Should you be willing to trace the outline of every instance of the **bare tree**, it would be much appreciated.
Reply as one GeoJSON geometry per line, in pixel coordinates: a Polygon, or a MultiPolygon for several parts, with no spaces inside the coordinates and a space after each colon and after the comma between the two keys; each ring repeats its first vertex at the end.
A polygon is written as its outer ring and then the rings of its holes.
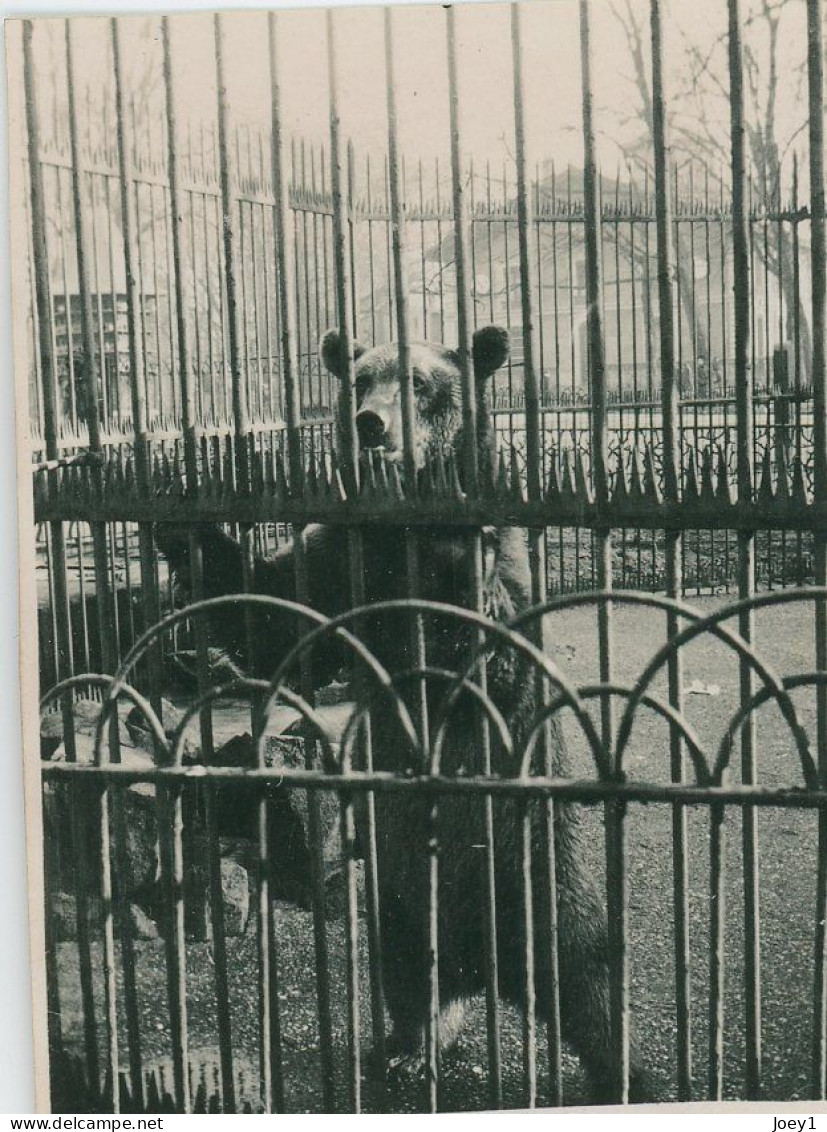
{"type": "MultiPolygon", "coordinates": [[[[783,56],[785,20],[800,16],[802,6],[794,0],[754,0],[744,21],[744,65],[748,105],[746,127],[753,213],[760,225],[760,237],[752,241],[756,261],[776,280],[784,303],[786,337],[792,341],[798,328],[803,382],[809,382],[811,367],[810,323],[797,290],[792,228],[807,212],[785,201],[782,170],[807,122],[804,111],[785,116],[778,111],[783,84],[794,84],[786,91],[794,106],[803,106],[804,59],[790,67],[783,56]]],[[[670,136],[675,162],[701,161],[715,181],[725,180],[729,159],[729,94],[726,33],[715,36],[710,44],[703,47],[679,30],[686,67],[683,81],[679,83],[670,102],[670,136]]],[[[646,160],[652,145],[651,81],[648,68],[646,8],[626,0],[614,0],[612,7],[625,38],[632,67],[630,79],[636,95],[636,104],[622,115],[625,127],[640,123],[640,131],[629,152],[633,159],[646,160]]],[[[687,258],[676,255],[682,300],[691,297],[691,279],[686,278],[687,258]]]]}

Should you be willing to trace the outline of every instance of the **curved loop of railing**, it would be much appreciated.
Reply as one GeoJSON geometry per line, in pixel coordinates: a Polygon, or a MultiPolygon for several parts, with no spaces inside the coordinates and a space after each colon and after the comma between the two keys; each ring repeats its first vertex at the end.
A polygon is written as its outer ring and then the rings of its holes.
{"type": "MultiPolygon", "coordinates": [[[[749,715],[772,698],[772,691],[766,687],[762,687],[745,703],[741,704],[732,717],[720,742],[714,770],[715,782],[720,783],[723,775],[728,768],[735,736],[738,730],[749,715]]],[[[805,687],[827,685],[827,672],[814,670],[782,678],[786,692],[805,687]]]]}
{"type": "MultiPolygon", "coordinates": [[[[245,693],[250,700],[256,695],[268,692],[270,687],[268,681],[254,678],[240,677],[225,684],[211,687],[205,690],[187,709],[174,734],[172,758],[175,765],[180,765],[184,738],[187,729],[199,713],[218,699],[238,693],[245,693]]],[[[336,766],[336,762],[331,741],[321,718],[301,695],[290,689],[286,688],[282,690],[282,698],[314,727],[314,739],[321,742],[328,767],[336,766]]],[[[258,742],[258,728],[253,741],[258,742]]]]}
{"type": "MultiPolygon", "coordinates": [[[[447,617],[484,631],[523,655],[536,666],[540,673],[561,689],[587,739],[596,763],[600,766],[606,763],[600,740],[590,716],[578,699],[575,687],[554,662],[523,636],[507,625],[490,619],[475,611],[426,599],[396,599],[376,603],[346,612],[313,630],[298,642],[283,661],[273,680],[273,685],[287,673],[304,650],[312,648],[318,639],[331,629],[339,629],[351,621],[367,615],[374,617],[381,614],[401,611],[447,617]]],[[[472,661],[463,673],[457,673],[454,685],[449,691],[443,704],[447,714],[476,666],[490,648],[490,644],[484,644],[474,654],[472,661]]]]}
{"type": "Polygon", "coordinates": [[[751,667],[769,690],[768,698],[775,699],[782,714],[789,727],[796,745],[806,786],[811,789],[819,789],[820,781],[818,771],[810,749],[809,737],[800,723],[792,700],[782,681],[753,648],[737,634],[725,628],[722,623],[744,611],[827,598],[827,587],[814,587],[805,590],[781,591],[753,596],[728,605],[712,614],[702,617],[676,634],[674,638],[661,647],[649,663],[637,682],[638,695],[630,699],[618,730],[617,751],[620,759],[631,732],[636,707],[657,672],[679,649],[707,631],[730,644],[751,667]]]}
{"type": "MultiPolygon", "coordinates": [[[[465,690],[480,704],[497,731],[507,758],[513,757],[513,742],[507,722],[493,701],[480,687],[469,680],[465,684],[465,690]]],[[[358,727],[371,709],[370,701],[356,705],[342,736],[341,745],[343,754],[341,772],[346,773],[350,768],[350,754],[358,733],[358,727]],[[347,761],[344,756],[346,751],[347,761]]],[[[428,664],[414,667],[395,674],[392,678],[395,686],[409,681],[433,679],[453,683],[457,677],[457,672],[428,664]]],[[[437,718],[434,733],[435,737],[430,746],[429,776],[437,776],[440,772],[440,760],[446,725],[449,721],[449,716],[441,711],[437,718]]]]}
{"type": "Polygon", "coordinates": [[[345,627],[350,620],[381,611],[384,603],[359,607],[335,618],[327,618],[317,621],[316,627],[300,639],[288,652],[279,665],[268,686],[267,698],[261,706],[258,720],[257,753],[261,758],[266,726],[270,715],[280,697],[284,695],[287,675],[302,657],[311,652],[314,646],[329,633],[345,643],[362,663],[375,682],[380,694],[390,705],[402,729],[403,734],[414,754],[422,760],[423,752],[419,737],[407,707],[396,691],[390,674],[361,640],[345,627]]]}
{"type": "Polygon", "coordinates": [[[108,761],[104,748],[107,728],[119,697],[124,694],[144,716],[157,749],[176,764],[181,759],[185,731],[199,711],[225,694],[258,692],[265,699],[256,720],[256,753],[261,757],[268,718],[278,701],[289,703],[309,725],[322,744],[326,763],[347,774],[358,728],[375,699],[369,694],[366,703],[355,708],[336,756],[332,737],[314,707],[287,686],[286,677],[300,658],[330,635],[344,643],[369,677],[374,690],[394,712],[412,757],[432,775],[439,775],[446,730],[459,697],[470,693],[495,727],[509,764],[514,756],[514,740],[508,722],[491,697],[473,679],[474,670],[493,648],[515,649],[537,675],[553,683],[558,693],[529,720],[526,737],[521,740],[515,769],[525,778],[541,727],[564,706],[570,707],[587,741],[600,778],[610,780],[623,775],[623,760],[638,706],[647,706],[680,730],[692,758],[698,784],[717,782],[728,766],[734,737],[747,716],[762,704],[775,700],[793,736],[807,787],[816,788],[819,782],[808,736],[797,715],[789,691],[827,682],[826,676],[813,671],[781,679],[758,651],[723,623],[745,610],[824,599],[827,587],[759,595],[703,615],[685,603],[660,596],[618,591],[558,596],[519,615],[506,626],[476,612],[428,600],[400,599],[364,606],[331,619],[293,601],[256,594],[227,595],[198,602],[171,613],[137,640],[114,676],[96,673],[77,674],[62,681],[42,697],[43,712],[63,693],[85,685],[102,688],[103,696],[94,736],[94,764],[100,766],[108,761]],[[270,682],[246,677],[204,692],[188,709],[170,741],[151,703],[127,681],[127,676],[161,634],[185,620],[242,602],[306,619],[310,630],[289,648],[270,682]],[[561,610],[609,603],[642,606],[671,612],[689,622],[653,654],[633,686],[605,684],[576,687],[553,660],[544,655],[522,632],[535,619],[561,610]],[[721,641],[748,663],[763,686],[734,714],[721,741],[714,766],[710,764],[703,746],[687,720],[647,689],[672,653],[706,632],[721,641]],[[353,621],[400,612],[450,619],[484,634],[462,672],[430,665],[390,674],[352,629],[353,621]],[[448,687],[435,714],[436,726],[426,750],[401,692],[401,685],[414,679],[443,681],[448,687]],[[617,731],[614,756],[603,750],[585,701],[606,695],[619,695],[627,701],[617,731]]]}
{"type": "MultiPolygon", "coordinates": [[[[651,709],[678,728],[687,744],[695,771],[697,785],[702,786],[712,785],[712,774],[704,747],[693,728],[674,707],[648,692],[640,699],[642,704],[651,709]]],[[[518,752],[519,778],[528,778],[531,758],[543,725],[565,706],[563,698],[558,696],[542,708],[535,716],[518,752]]],[[[635,688],[612,683],[601,683],[594,685],[585,685],[578,687],[578,695],[584,700],[600,698],[607,695],[630,699],[635,692],[635,688]]],[[[623,780],[622,771],[617,772],[616,779],[623,780]]],[[[766,698],[770,698],[771,692],[767,691],[766,698]]]]}
{"type": "Polygon", "coordinates": [[[218,699],[237,694],[245,694],[251,700],[255,693],[266,690],[268,686],[267,681],[246,677],[240,677],[224,684],[209,687],[202,692],[185,711],[172,736],[172,765],[181,765],[183,760],[183,745],[186,733],[195,718],[204,708],[208,707],[218,699]]]}
{"type": "MultiPolygon", "coordinates": [[[[53,701],[64,693],[77,687],[90,685],[100,687],[105,693],[96,731],[93,757],[95,766],[101,766],[110,760],[104,758],[103,734],[105,730],[106,721],[101,725],[105,704],[110,694],[114,679],[111,675],[96,673],[83,673],[66,678],[54,686],[41,698],[39,708],[41,716],[53,701]]],[[[148,699],[125,681],[120,684],[117,695],[111,700],[114,705],[120,695],[124,695],[142,712],[148,723],[154,740],[169,754],[169,747],[163,727],[148,699]]]]}
{"type": "Polygon", "coordinates": [[[237,594],[205,599],[173,612],[151,627],[137,640],[121,663],[113,677],[104,698],[95,736],[95,756],[97,760],[101,754],[105,729],[113,710],[113,705],[125,683],[126,676],[162,634],[196,615],[207,614],[218,609],[243,602],[256,606],[293,614],[318,624],[328,622],[325,617],[309,607],[289,600],[258,594],[237,594]]]}
{"type": "Polygon", "coordinates": [[[636,684],[635,694],[630,697],[617,729],[614,757],[617,772],[621,774],[623,756],[631,734],[636,710],[656,674],[683,645],[706,632],[721,640],[748,662],[758,678],[770,689],[793,735],[801,763],[805,784],[814,789],[818,784],[818,775],[807,735],[801,726],[791,699],[776,673],[749,644],[722,623],[746,609],[827,597],[827,589],[812,588],[805,590],[783,591],[755,596],[726,606],[713,614],[703,615],[685,603],[664,596],[626,591],[600,591],[571,595],[560,595],[524,612],[511,622],[512,627],[521,628],[540,617],[557,611],[607,603],[645,606],[673,612],[692,622],[661,647],[647,664],[636,684]]]}

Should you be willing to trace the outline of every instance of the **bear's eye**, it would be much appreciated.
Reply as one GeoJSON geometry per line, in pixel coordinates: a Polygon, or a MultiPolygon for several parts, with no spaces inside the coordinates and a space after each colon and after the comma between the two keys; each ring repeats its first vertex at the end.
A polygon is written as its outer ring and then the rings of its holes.
{"type": "Polygon", "coordinates": [[[421,375],[415,372],[413,375],[413,380],[412,384],[414,393],[417,395],[421,394],[425,389],[425,380],[421,375]]]}

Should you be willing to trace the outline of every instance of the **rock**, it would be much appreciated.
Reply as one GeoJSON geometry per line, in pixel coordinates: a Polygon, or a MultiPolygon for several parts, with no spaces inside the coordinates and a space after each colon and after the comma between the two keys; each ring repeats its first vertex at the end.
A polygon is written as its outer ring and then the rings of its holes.
{"type": "Polygon", "coordinates": [[[231,936],[243,935],[247,925],[250,909],[250,893],[248,873],[237,861],[222,857],[220,864],[224,914],[225,932],[231,936]]]}
{"type": "MultiPolygon", "coordinates": [[[[134,746],[143,750],[155,757],[155,745],[153,736],[143,712],[135,705],[125,718],[125,727],[134,746]]],[[[182,752],[182,763],[191,764],[200,761],[200,740],[198,730],[198,722],[196,717],[188,726],[182,752]]],[[[171,746],[183,718],[183,713],[166,699],[162,699],[162,723],[165,735],[171,746]]]]}
{"type": "Polygon", "coordinates": [[[139,905],[131,904],[130,911],[134,930],[136,937],[144,939],[156,939],[160,937],[160,933],[155,922],[139,905]]]}
{"type": "MultiPolygon", "coordinates": [[[[223,784],[214,791],[214,812],[220,851],[226,927],[228,935],[243,933],[249,917],[251,884],[256,887],[259,867],[257,847],[260,802],[263,795],[269,803],[268,858],[272,864],[271,889],[273,898],[311,907],[310,829],[311,821],[310,792],[274,782],[262,790],[261,783],[223,784]]],[[[144,937],[156,935],[166,915],[162,888],[156,790],[150,782],[112,793],[113,883],[116,900],[123,893],[135,909],[136,932],[144,937]],[[123,848],[114,834],[119,823],[123,831],[123,848]]],[[[184,791],[185,928],[189,937],[203,940],[210,936],[208,857],[201,789],[184,791]]],[[[51,886],[63,931],[75,932],[62,908],[63,897],[73,897],[75,857],[71,851],[71,819],[66,785],[48,784],[44,797],[45,834],[55,849],[51,886]]],[[[331,914],[338,914],[344,906],[337,893],[343,875],[340,828],[340,806],[334,791],[317,791],[324,878],[330,889],[331,914]]],[[[100,833],[95,791],[87,795],[91,809],[80,815],[84,839],[80,851],[90,896],[100,891],[100,833]]],[[[127,738],[121,749],[121,762],[143,767],[153,766],[152,742],[140,712],[132,711],[119,726],[127,738]]],[[[265,737],[265,759],[272,767],[304,768],[305,750],[303,738],[285,735],[265,737]]],[[[214,755],[215,765],[253,768],[257,762],[251,735],[244,733],[224,744],[214,755]]],[[[101,706],[91,702],[76,715],[79,735],[81,724],[90,742],[80,756],[92,757],[91,741],[101,706]]],[[[180,722],[180,713],[167,701],[163,701],[164,725],[171,732],[180,722]]],[[[347,717],[347,708],[340,704],[330,708],[332,735],[347,717]]],[[[84,786],[72,783],[73,804],[83,808],[84,786]]],[[[54,721],[50,721],[45,737],[54,739],[54,721]]]]}
{"type": "MultiPolygon", "coordinates": [[[[89,764],[94,761],[94,738],[101,709],[101,703],[95,700],[77,699],[72,703],[77,761],[89,764]]],[[[46,761],[62,761],[65,757],[63,714],[59,703],[54,705],[42,715],[40,726],[41,748],[41,758],[46,761]]],[[[118,729],[118,737],[121,745],[132,746],[131,739],[123,723],[119,718],[118,729]]]]}
{"type": "MultiPolygon", "coordinates": [[[[75,941],[77,937],[76,898],[72,893],[60,892],[55,894],[50,904],[52,915],[52,931],[55,942],[75,941]]],[[[130,904],[130,916],[134,939],[158,939],[160,934],[156,924],[138,904],[130,904]]],[[[99,940],[102,936],[102,916],[100,900],[96,897],[90,897],[88,901],[89,936],[91,940],[99,940]]],[[[115,923],[116,939],[120,931],[117,917],[115,923]]]]}

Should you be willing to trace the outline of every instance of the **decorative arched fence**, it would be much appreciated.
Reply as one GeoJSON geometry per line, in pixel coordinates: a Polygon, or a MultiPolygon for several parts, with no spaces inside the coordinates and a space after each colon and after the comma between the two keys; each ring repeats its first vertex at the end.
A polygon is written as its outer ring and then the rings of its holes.
{"type": "MultiPolygon", "coordinates": [[[[503,175],[474,169],[462,148],[455,10],[445,13],[451,125],[451,172],[404,169],[396,129],[393,14],[385,12],[390,157],[378,170],[343,143],[337,94],[337,16],[329,15],[330,141],[323,152],[285,140],[279,84],[279,16],[267,15],[272,128],[259,136],[233,126],[225,74],[226,16],[215,16],[216,121],[196,130],[180,122],[171,21],[161,20],[159,115],[132,102],[124,76],[122,22],[105,23],[106,83],[82,97],[76,61],[81,23],[22,24],[28,271],[17,292],[31,295],[29,333],[18,342],[18,370],[28,374],[38,558],[47,886],[47,964],[53,1105],[108,1109],[456,1106],[582,1102],[562,1045],[553,828],[568,803],[603,806],[587,852],[606,877],[613,1088],[629,1100],[631,1012],[669,1038],[655,1064],[669,1097],[824,1095],[827,1082],[827,609],[824,309],[823,80],[819,50],[809,55],[809,194],[793,169],[788,199],[751,199],[743,149],[743,62],[738,0],[730,0],[731,192],[692,171],[672,179],[667,159],[659,0],[651,0],[653,172],[603,179],[596,170],[588,1],[581,2],[583,170],[527,167],[519,5],[512,8],[516,158],[503,175]],[[355,449],[347,426],[334,450],[333,396],[316,347],[327,325],[344,327],[347,412],[353,411],[353,340],[433,338],[459,347],[465,436],[475,436],[471,332],[488,320],[509,325],[513,354],[492,388],[500,462],[483,475],[472,447],[414,473],[412,437],[405,438],[406,469],[355,449]],[[367,1040],[384,1067],[383,952],[376,816],[395,794],[424,809],[423,838],[409,852],[423,867],[428,964],[424,1080],[400,1094],[364,1065],[367,1040]],[[480,817],[462,847],[483,861],[484,991],[464,1076],[440,1050],[439,1031],[440,815],[460,800],[480,817]],[[211,646],[198,530],[206,522],[236,530],[245,552],[245,593],[235,596],[250,658],[255,620],[281,608],[310,629],[271,681],[221,672],[211,646]],[[481,570],[474,572],[470,610],[422,601],[417,566],[423,538],[460,529],[478,563],[486,527],[526,529],[534,610],[506,627],[486,618],[481,570]],[[306,607],[305,526],[320,522],[348,529],[352,612],[331,622],[306,607]],[[511,848],[519,874],[520,1022],[501,1003],[497,820],[516,811],[525,839],[511,848]],[[364,607],[363,532],[404,528],[409,566],[404,601],[364,607]],[[803,997],[795,1018],[779,1008],[763,925],[780,891],[800,929],[787,947],[803,997]],[[722,707],[704,735],[689,710],[685,670],[712,642],[735,657],[732,704],[710,681],[694,682],[722,707]],[[535,719],[508,720],[487,689],[488,663],[519,655],[539,696],[535,719]],[[249,556],[294,540],[297,605],[254,595],[249,556]],[[190,527],[192,605],[180,611],[154,539],[159,522],[190,527]],[[361,682],[355,701],[325,716],[313,664],[342,643],[361,682]],[[812,661],[771,664],[755,617],[784,610],[784,624],[812,634],[812,661]],[[380,711],[399,722],[401,770],[351,764],[380,711]],[[399,618],[411,662],[390,672],[361,635],[365,617],[399,618]],[[479,737],[479,765],[439,769],[440,741],[458,712],[479,737]],[[291,968],[291,922],[276,898],[311,909],[312,987],[291,968]],[[661,915],[650,939],[644,909],[630,905],[648,840],[659,835],[662,877],[646,896],[661,915]],[[430,619],[461,627],[468,668],[430,665],[430,619]],[[564,715],[578,774],[536,769],[556,714],[564,715]],[[763,872],[782,852],[770,831],[789,813],[801,878],[763,872]],[[684,592],[734,584],[739,602],[713,611],[681,604],[684,592]],[[779,1027],[791,1073],[779,1085],[761,1046],[779,1027]],[[669,978],[639,979],[641,941],[668,964],[669,978]],[[663,632],[631,675],[643,616],[663,632]],[[182,716],[162,699],[184,667],[189,682],[182,716]],[[755,718],[769,704],[776,715],[765,763],[755,718]],[[547,872],[538,880],[529,837],[544,830],[547,872]],[[43,75],[47,36],[58,63],[49,100],[43,75]],[[757,581],[815,587],[756,596],[757,581]],[[590,676],[573,675],[576,648],[594,661],[590,676]],[[741,888],[734,901],[727,878],[737,856],[741,888]],[[735,931],[739,978],[726,979],[735,931]],[[740,852],[726,845],[729,825],[740,825],[740,852]],[[560,662],[559,621],[573,654],[560,662]],[[532,1007],[542,997],[544,1042],[532,1007]],[[125,757],[125,735],[144,753],[125,757]]],[[[821,5],[807,0],[809,41],[822,44],[821,5]]],[[[402,395],[413,389],[401,347],[402,395]]]]}

